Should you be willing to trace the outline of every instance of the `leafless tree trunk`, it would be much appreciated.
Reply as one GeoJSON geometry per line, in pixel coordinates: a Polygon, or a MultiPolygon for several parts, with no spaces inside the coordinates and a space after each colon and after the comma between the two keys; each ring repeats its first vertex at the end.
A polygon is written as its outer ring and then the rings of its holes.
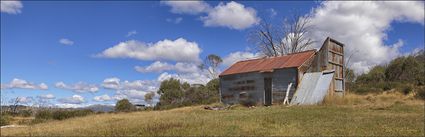
{"type": "Polygon", "coordinates": [[[16,98],[10,100],[11,106],[10,104],[11,111],[12,113],[16,113],[17,112],[17,108],[20,102],[19,96],[18,98],[17,96],[16,98]]]}
{"type": "Polygon", "coordinates": [[[294,15],[293,17],[288,20],[284,21],[281,26],[275,26],[270,22],[264,19],[256,29],[250,33],[249,39],[257,46],[260,52],[267,56],[280,56],[303,51],[309,48],[314,42],[314,41],[306,35],[312,30],[312,26],[310,23],[310,18],[305,16],[294,15]]]}

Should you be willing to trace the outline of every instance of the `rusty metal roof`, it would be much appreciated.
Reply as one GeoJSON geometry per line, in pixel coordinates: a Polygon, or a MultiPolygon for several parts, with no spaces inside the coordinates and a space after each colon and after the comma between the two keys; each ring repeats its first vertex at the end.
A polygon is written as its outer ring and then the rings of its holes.
{"type": "Polygon", "coordinates": [[[242,61],[237,62],[221,73],[220,76],[235,74],[251,72],[270,72],[274,70],[275,69],[287,68],[298,67],[300,66],[309,59],[315,54],[316,50],[307,50],[309,51],[298,52],[300,53],[295,53],[283,56],[266,58],[256,59],[254,59],[242,61]]]}

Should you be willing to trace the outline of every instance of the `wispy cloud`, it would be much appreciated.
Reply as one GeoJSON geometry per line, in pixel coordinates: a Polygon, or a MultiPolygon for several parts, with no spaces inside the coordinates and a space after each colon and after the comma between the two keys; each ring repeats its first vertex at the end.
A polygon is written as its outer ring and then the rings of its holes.
{"type": "Polygon", "coordinates": [[[275,9],[271,8],[266,10],[269,12],[271,18],[272,17],[273,17],[277,15],[277,13],[275,9]]]}
{"type": "Polygon", "coordinates": [[[167,18],[166,21],[171,23],[178,24],[184,19],[182,17],[178,17],[174,19],[172,18],[167,18]]]}
{"type": "Polygon", "coordinates": [[[6,13],[12,14],[16,14],[21,13],[21,10],[23,7],[22,3],[19,1],[2,1],[4,0],[0,1],[1,8],[0,8],[1,10],[0,11],[6,13]]]}
{"type": "Polygon", "coordinates": [[[74,43],[74,41],[64,38],[62,38],[59,40],[59,44],[60,43],[64,45],[73,45],[74,43]]]}
{"type": "Polygon", "coordinates": [[[137,34],[137,31],[135,30],[131,31],[129,31],[126,36],[127,37],[129,37],[137,34]]]}

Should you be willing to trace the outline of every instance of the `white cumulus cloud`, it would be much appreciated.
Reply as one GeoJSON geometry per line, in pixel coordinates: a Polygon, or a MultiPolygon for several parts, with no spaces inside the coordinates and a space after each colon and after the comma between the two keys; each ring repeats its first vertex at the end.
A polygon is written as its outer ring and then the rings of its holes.
{"type": "Polygon", "coordinates": [[[250,7],[246,7],[243,5],[233,1],[232,1],[225,4],[221,3],[209,12],[207,16],[200,17],[202,18],[200,19],[204,22],[204,26],[221,26],[239,30],[247,28],[259,23],[260,19],[258,18],[256,14],[256,10],[250,7]]]}
{"type": "Polygon", "coordinates": [[[28,82],[28,81],[16,78],[15,78],[9,83],[1,84],[1,89],[12,89],[16,88],[25,89],[44,90],[47,90],[48,88],[48,87],[45,83],[35,84],[31,82],[28,82]]]}
{"type": "MultiPolygon", "coordinates": [[[[221,2],[216,7],[211,7],[208,3],[201,1],[164,1],[160,2],[171,7],[171,12],[181,14],[193,14],[191,15],[200,14],[207,14],[200,16],[201,22],[203,20],[204,26],[211,27],[225,27],[233,29],[240,30],[248,28],[259,23],[260,19],[257,15],[257,11],[253,8],[249,7],[246,7],[242,4],[233,1],[225,3],[221,2]]],[[[172,19],[167,19],[167,21],[172,22],[172,19]]]]}
{"type": "Polygon", "coordinates": [[[81,108],[86,107],[92,105],[90,104],[85,104],[83,103],[79,104],[65,103],[58,103],[60,104],[55,104],[56,107],[61,108],[81,108]]]}
{"type": "Polygon", "coordinates": [[[57,100],[58,102],[66,104],[81,104],[85,102],[84,97],[83,97],[79,95],[74,95],[71,97],[61,98],[57,100]]]}
{"type": "Polygon", "coordinates": [[[165,62],[157,61],[156,61],[150,65],[145,67],[135,66],[135,69],[139,72],[145,73],[150,72],[160,72],[168,70],[172,70],[174,66],[165,62]]]}
{"type": "Polygon", "coordinates": [[[104,80],[102,85],[104,88],[111,89],[119,89],[120,87],[120,79],[115,77],[111,77],[113,78],[108,78],[104,80]]]}
{"type": "Polygon", "coordinates": [[[119,44],[105,50],[101,53],[97,55],[98,57],[115,58],[132,58],[142,60],[168,60],[175,61],[192,62],[196,62],[200,61],[199,56],[201,50],[196,42],[190,42],[183,38],[179,38],[175,40],[170,40],[166,39],[159,41],[155,43],[144,43],[139,41],[133,40],[128,41],[119,43],[119,44]]]}
{"type": "Polygon", "coordinates": [[[169,71],[173,70],[180,73],[192,73],[197,72],[199,68],[198,68],[196,64],[192,63],[177,62],[175,65],[169,64],[165,62],[157,61],[156,61],[150,65],[145,67],[135,66],[136,71],[144,73],[154,72],[158,72],[169,71]]]}
{"type": "Polygon", "coordinates": [[[354,53],[351,59],[352,67],[355,71],[357,73],[367,72],[372,66],[377,65],[384,64],[393,59],[401,55],[400,49],[403,45],[402,39],[395,43],[387,45],[383,42],[387,39],[387,32],[391,27],[391,22],[408,22],[424,24],[424,3],[419,1],[353,1],[349,2],[335,1],[326,1],[312,11],[311,16],[311,22],[315,29],[312,35],[318,42],[316,47],[320,47],[324,39],[329,36],[345,44],[345,53],[347,57],[354,53]]]}
{"type": "Polygon", "coordinates": [[[207,71],[203,70],[193,73],[187,73],[179,74],[164,72],[159,75],[157,79],[160,82],[164,80],[166,80],[172,78],[177,79],[183,82],[186,82],[190,84],[204,84],[204,85],[212,79],[208,76],[210,75],[207,71]]]}
{"type": "Polygon", "coordinates": [[[92,99],[99,102],[108,101],[112,100],[112,99],[109,95],[105,94],[100,96],[96,96],[92,99]]]}
{"type": "Polygon", "coordinates": [[[0,1],[1,8],[0,8],[1,10],[0,11],[6,13],[12,14],[16,14],[21,13],[21,10],[23,7],[22,3],[19,1],[15,1],[9,0],[11,1],[0,1]]]}
{"type": "Polygon", "coordinates": [[[139,90],[148,92],[151,91],[156,91],[158,86],[158,82],[154,80],[140,80],[130,81],[126,80],[122,81],[118,78],[114,77],[110,78],[107,78],[103,81],[102,86],[107,89],[122,90],[139,90]]]}
{"type": "Polygon", "coordinates": [[[161,3],[167,5],[171,7],[171,11],[172,13],[185,14],[197,14],[205,12],[209,10],[210,8],[209,4],[203,1],[161,1],[161,3]]]}
{"type": "Polygon", "coordinates": [[[252,59],[261,57],[260,53],[253,53],[245,51],[236,51],[238,52],[233,52],[223,58],[223,65],[226,66],[230,66],[235,63],[242,60],[252,59]]]}
{"type": "Polygon", "coordinates": [[[56,97],[52,94],[47,94],[45,95],[41,95],[37,96],[38,98],[43,99],[53,99],[56,97]]]}
{"type": "Polygon", "coordinates": [[[56,88],[62,88],[60,89],[70,90],[77,93],[83,93],[87,92],[94,93],[98,91],[100,89],[96,86],[98,85],[93,84],[89,84],[82,82],[78,82],[74,84],[68,84],[70,85],[63,83],[65,82],[57,82],[55,85],[56,88]]]}
{"type": "Polygon", "coordinates": [[[33,98],[31,97],[17,97],[17,99],[18,103],[23,104],[28,104],[32,102],[33,100],[33,98]]]}

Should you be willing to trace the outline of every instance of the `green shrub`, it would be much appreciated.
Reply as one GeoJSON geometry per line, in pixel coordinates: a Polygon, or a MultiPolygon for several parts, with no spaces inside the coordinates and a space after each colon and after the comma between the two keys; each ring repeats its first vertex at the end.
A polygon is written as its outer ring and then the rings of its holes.
{"type": "Polygon", "coordinates": [[[52,119],[52,111],[48,110],[41,110],[37,112],[35,116],[35,119],[41,120],[45,120],[52,119]]]}
{"type": "Polygon", "coordinates": [[[3,111],[0,115],[0,126],[4,126],[9,124],[10,122],[10,116],[6,114],[4,114],[3,111]]]}
{"type": "Polygon", "coordinates": [[[72,114],[69,114],[73,112],[63,110],[59,110],[57,111],[53,111],[52,114],[52,118],[56,120],[61,120],[70,118],[72,114]]]}
{"type": "Polygon", "coordinates": [[[394,88],[392,84],[388,83],[385,83],[382,88],[385,92],[386,91],[390,90],[394,88]]]}
{"type": "Polygon", "coordinates": [[[62,120],[74,117],[79,117],[89,115],[95,113],[91,110],[41,110],[40,112],[39,110],[35,116],[35,123],[36,123],[51,119],[58,120],[62,120]]]}
{"type": "Polygon", "coordinates": [[[119,100],[116,104],[115,107],[115,111],[122,112],[128,112],[134,110],[134,108],[133,104],[130,103],[128,99],[121,99],[123,100],[119,100]]]}
{"type": "Polygon", "coordinates": [[[18,112],[18,115],[24,117],[29,117],[34,113],[30,110],[22,110],[18,112]]]}
{"type": "Polygon", "coordinates": [[[418,53],[419,54],[411,55],[406,57],[402,56],[397,58],[393,60],[387,65],[375,66],[367,73],[359,75],[355,81],[354,85],[347,84],[349,89],[357,93],[373,92],[372,88],[378,88],[386,91],[395,89],[405,94],[408,94],[413,91],[413,86],[421,86],[425,84],[425,64],[424,60],[425,56],[425,51],[423,50],[418,53]]]}
{"type": "Polygon", "coordinates": [[[90,110],[56,110],[58,111],[53,111],[52,116],[53,119],[58,120],[62,120],[74,117],[80,117],[85,116],[91,114],[95,113],[94,112],[90,110]]]}
{"type": "Polygon", "coordinates": [[[180,80],[171,78],[162,82],[160,88],[157,93],[160,95],[160,99],[158,103],[154,107],[155,110],[162,109],[169,109],[179,107],[204,104],[209,104],[214,103],[219,101],[219,79],[214,79],[210,81],[205,85],[195,85],[191,86],[186,82],[181,82],[180,80]]]}

